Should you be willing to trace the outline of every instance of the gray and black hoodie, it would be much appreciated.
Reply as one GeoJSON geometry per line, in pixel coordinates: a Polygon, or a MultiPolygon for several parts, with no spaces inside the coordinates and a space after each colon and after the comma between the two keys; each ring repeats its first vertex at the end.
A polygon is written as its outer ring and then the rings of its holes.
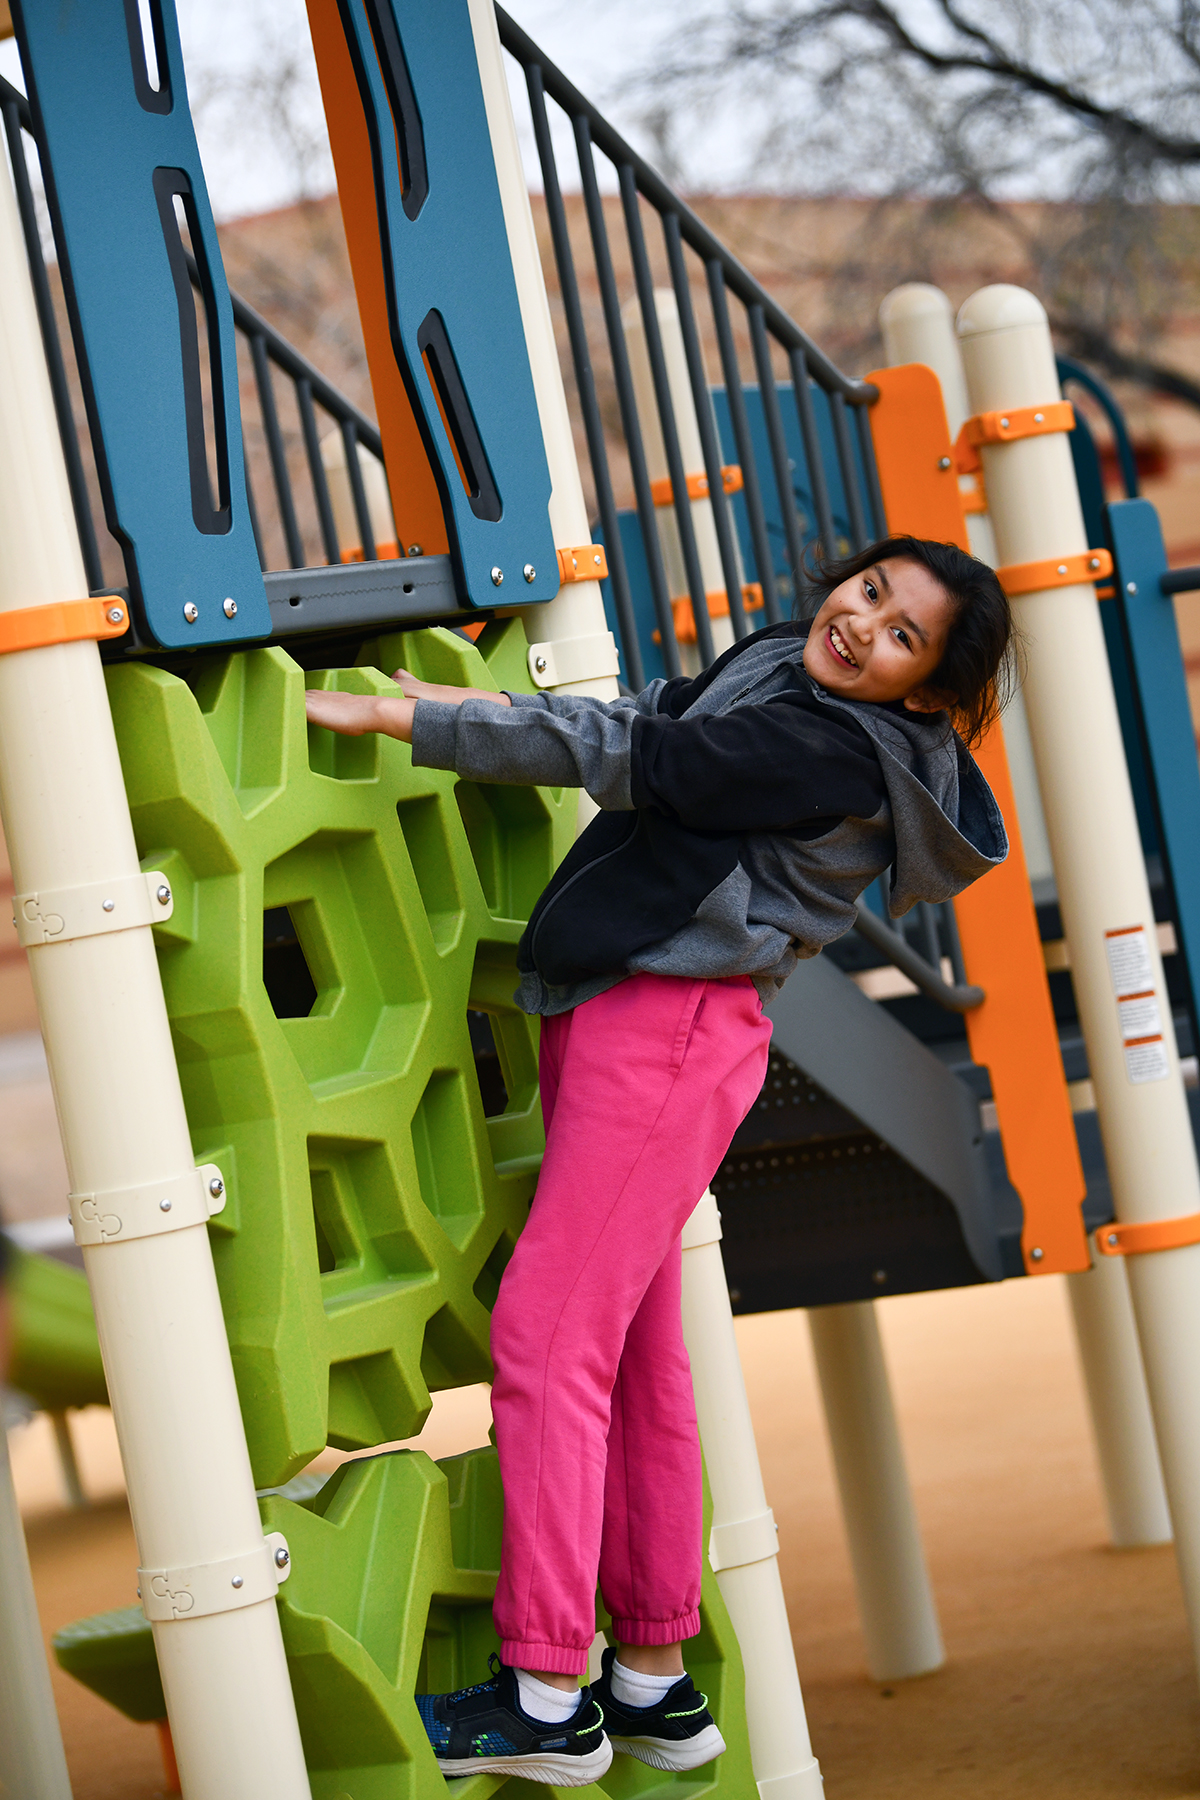
{"type": "Polygon", "coordinates": [[[485,701],[417,702],[413,731],[413,763],[456,771],[471,781],[584,787],[601,809],[567,855],[535,907],[518,951],[518,1005],[531,1014],[567,1011],[638,971],[696,978],[749,974],[768,1002],[797,964],[852,928],[857,898],[882,871],[891,868],[891,914],[898,918],[916,902],[948,900],[1006,857],[1004,821],[984,778],[943,715],[841,699],[815,683],[801,664],[807,627],[788,624],[766,629],[736,644],[697,679],[655,680],[639,696],[608,702],[564,694],[511,694],[511,710],[485,701]]]}

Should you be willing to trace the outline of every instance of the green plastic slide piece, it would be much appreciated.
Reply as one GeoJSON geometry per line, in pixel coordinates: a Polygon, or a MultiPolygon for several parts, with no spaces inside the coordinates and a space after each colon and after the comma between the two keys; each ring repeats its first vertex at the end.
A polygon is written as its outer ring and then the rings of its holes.
{"type": "Polygon", "coordinates": [[[130,1718],[140,1723],[165,1718],[166,1707],[153,1644],[152,1629],[139,1604],[75,1621],[54,1634],[52,1644],[56,1660],[63,1669],[130,1718]]]}
{"type": "MultiPolygon", "coordinates": [[[[436,1800],[446,1791],[412,1699],[414,1692],[445,1691],[488,1677],[488,1654],[498,1649],[491,1616],[503,1513],[497,1454],[489,1447],[435,1464],[418,1452],[392,1452],[346,1462],[316,1497],[300,1506],[277,1496],[261,1502],[265,1529],[285,1533],[292,1553],[292,1575],[279,1592],[281,1619],[314,1800],[436,1800]]],[[[620,1755],[603,1781],[580,1794],[632,1800],[655,1793],[749,1799],[755,1795],[746,1736],[740,1655],[714,1578],[709,1572],[704,1581],[701,1634],[684,1648],[690,1672],[709,1700],[730,1748],[717,1763],[677,1778],[620,1755]]],[[[496,1777],[472,1777],[472,1795],[493,1791],[496,1777]]]]}
{"type": "Polygon", "coordinates": [[[52,1257],[13,1249],[8,1278],[12,1325],[11,1361],[6,1377],[11,1386],[29,1395],[41,1407],[50,1411],[108,1403],[108,1399],[89,1289],[84,1273],[52,1257]]]}
{"type": "MultiPolygon", "coordinates": [[[[373,735],[352,739],[305,726],[304,685],[384,692],[391,683],[374,667],[306,674],[278,647],[197,659],[187,680],[145,664],[111,669],[108,686],[143,865],[164,870],[176,894],[173,916],[155,935],[196,1158],[223,1168],[229,1201],[209,1229],[257,1486],[284,1482],[327,1444],[361,1449],[414,1436],[429,1412],[430,1391],[489,1379],[488,1312],[528,1207],[544,1142],[537,1088],[536,1024],[514,1008],[515,948],[530,908],[573,838],[576,793],[471,784],[453,774],[413,768],[408,746],[373,735]],[[490,1013],[509,1103],[501,1116],[485,1119],[468,1029],[468,1007],[490,1013]]],[[[488,688],[528,686],[520,621],[490,625],[477,646],[444,629],[399,634],[377,645],[376,659],[431,680],[488,688]]]]}

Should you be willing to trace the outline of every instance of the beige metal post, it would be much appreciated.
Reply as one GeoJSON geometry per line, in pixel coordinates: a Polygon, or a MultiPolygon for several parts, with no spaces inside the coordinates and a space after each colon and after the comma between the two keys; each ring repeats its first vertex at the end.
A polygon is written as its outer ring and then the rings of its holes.
{"type": "MultiPolygon", "coordinates": [[[[1132,1223],[1200,1212],[1200,1181],[1095,591],[1085,583],[1033,592],[1016,602],[1028,643],[1027,705],[1079,1009],[1117,1216],[1132,1223]],[[1161,1030],[1159,1043],[1148,1002],[1118,1004],[1132,982],[1138,992],[1152,991],[1161,1030]]],[[[1131,1257],[1128,1272],[1194,1644],[1200,1646],[1200,1347],[1200,1245],[1131,1257]]],[[[1088,547],[1067,440],[1058,433],[983,447],[984,472],[999,556],[1006,566],[1085,554],[1088,547]]],[[[971,406],[975,412],[1044,406],[1061,398],[1045,312],[1034,296],[1011,286],[984,288],[965,303],[958,319],[971,406]]]]}
{"type": "MultiPolygon", "coordinates": [[[[1098,1258],[1092,1271],[1066,1277],[1113,1541],[1119,1547],[1168,1542],[1172,1532],[1123,1259],[1098,1258]]],[[[955,439],[970,411],[962,358],[950,303],[942,290],[927,284],[908,284],[892,291],[880,306],[880,317],[888,363],[922,362],[933,368],[941,383],[951,437],[955,439]]],[[[1004,713],[1003,727],[1031,877],[1053,870],[1023,697],[1019,692],[1004,713]]],[[[990,515],[973,512],[966,516],[973,552],[994,568],[998,559],[990,515]]]]}
{"type": "Polygon", "coordinates": [[[0,1387],[0,1795],[16,1800],[71,1800],[71,1790],[36,1605],[25,1540],[13,1483],[0,1387]]]}
{"type": "MultiPolygon", "coordinates": [[[[682,461],[687,474],[706,472],[702,444],[689,375],[676,295],[672,289],[654,289],[655,306],[682,461]]],[[[640,304],[635,297],[623,307],[622,318],[648,473],[650,481],[669,480],[669,470],[640,304]]],[[[691,500],[691,517],[706,594],[726,590],[711,499],[703,496],[691,500]]],[[[670,504],[656,508],[656,520],[668,586],[673,597],[688,595],[689,589],[675,508],[670,504]]],[[[735,641],[729,614],[710,619],[715,653],[719,654],[735,641]]],[[[684,666],[699,671],[699,655],[689,646],[680,646],[684,666]]],[[[740,572],[740,554],[735,541],[735,553],[740,572]]]]}
{"type": "MultiPolygon", "coordinates": [[[[196,1174],[148,920],[155,903],[139,867],[97,646],[86,640],[0,656],[0,805],[20,912],[30,933],[42,922],[50,937],[28,952],[81,1239],[93,1238],[84,1251],[141,1560],[144,1604],[155,1615],[154,1636],[187,1800],[298,1800],[309,1793],[274,1597],[283,1547],[263,1537],[205,1223],[164,1230],[170,1208],[176,1220],[207,1218],[209,1182],[196,1174]]],[[[87,593],[11,180],[0,172],[0,612],[78,599],[87,593]]]]}
{"type": "Polygon", "coordinates": [[[875,1680],[907,1679],[942,1667],[945,1654],[900,1437],[874,1304],[870,1301],[809,1309],[808,1317],[855,1578],[870,1673],[875,1680]]]}
{"type": "Polygon", "coordinates": [[[720,1246],[720,1215],[713,1195],[706,1193],[683,1231],[683,1329],[692,1365],[698,1417],[713,1505],[709,1557],[739,1641],[745,1670],[747,1718],[755,1777],[762,1800],[819,1800],[824,1790],[819,1765],[813,1756],[777,1561],[777,1531],[765,1494],[741,1367],[720,1246]]]}

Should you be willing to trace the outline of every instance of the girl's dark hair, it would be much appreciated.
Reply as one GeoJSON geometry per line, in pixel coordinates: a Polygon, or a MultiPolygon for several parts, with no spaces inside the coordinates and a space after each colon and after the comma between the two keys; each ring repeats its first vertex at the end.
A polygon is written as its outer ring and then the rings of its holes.
{"type": "Polygon", "coordinates": [[[955,729],[968,747],[976,745],[1006,705],[1017,683],[1016,654],[1019,644],[1009,602],[992,568],[954,545],[900,534],[877,542],[850,557],[835,560],[816,555],[809,584],[799,596],[795,610],[797,620],[811,620],[832,591],[843,582],[887,559],[904,559],[923,566],[944,590],[954,612],[941,660],[924,685],[935,694],[947,696],[947,709],[955,729]]]}

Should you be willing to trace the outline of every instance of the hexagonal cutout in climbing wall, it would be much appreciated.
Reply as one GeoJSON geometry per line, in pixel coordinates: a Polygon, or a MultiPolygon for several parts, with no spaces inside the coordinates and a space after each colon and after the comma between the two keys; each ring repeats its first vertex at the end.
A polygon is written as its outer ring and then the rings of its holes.
{"type": "Polygon", "coordinates": [[[413,1115],[411,1127],[413,1148],[421,1198],[453,1242],[461,1247],[483,1213],[465,1074],[461,1069],[434,1069],[413,1115]]]}
{"type": "Polygon", "coordinates": [[[287,906],[267,909],[263,916],[263,981],[275,1015],[279,1019],[309,1017],[318,1001],[318,989],[298,935],[297,927],[287,906]]]}

